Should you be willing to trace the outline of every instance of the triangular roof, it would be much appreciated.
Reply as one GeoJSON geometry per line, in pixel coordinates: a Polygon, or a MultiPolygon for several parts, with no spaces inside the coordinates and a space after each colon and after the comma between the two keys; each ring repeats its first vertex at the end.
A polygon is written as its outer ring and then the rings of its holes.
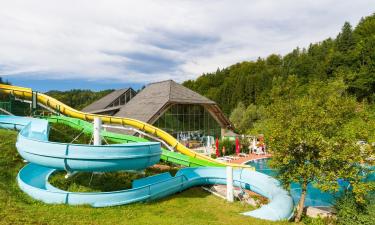
{"type": "Polygon", "coordinates": [[[105,96],[96,101],[82,109],[83,112],[96,112],[96,111],[104,109],[109,106],[112,102],[118,98],[123,94],[132,88],[124,88],[126,89],[122,89],[116,90],[105,96]]]}
{"type": "MultiPolygon", "coordinates": [[[[187,88],[182,85],[177,83],[172,80],[167,80],[169,81],[165,81],[165,83],[168,83],[170,88],[169,91],[169,102],[187,103],[196,104],[216,104],[215,102],[191,90],[187,88]]],[[[154,83],[153,85],[158,85],[158,83],[154,83]]],[[[159,85],[162,83],[164,82],[160,82],[159,85]]]]}
{"type": "Polygon", "coordinates": [[[184,104],[196,104],[209,105],[210,111],[216,114],[222,114],[216,117],[220,120],[222,125],[226,127],[231,125],[228,119],[223,114],[215,102],[171,80],[153,83],[152,83],[147,86],[118,111],[114,116],[131,118],[150,123],[153,123],[166,108],[173,103],[184,104]]]}

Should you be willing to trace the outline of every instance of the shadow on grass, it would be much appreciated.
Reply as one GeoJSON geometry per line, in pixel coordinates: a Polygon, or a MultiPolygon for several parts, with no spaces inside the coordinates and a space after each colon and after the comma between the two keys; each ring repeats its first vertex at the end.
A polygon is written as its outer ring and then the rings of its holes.
{"type": "Polygon", "coordinates": [[[60,189],[73,192],[104,192],[117,191],[126,189],[130,189],[132,186],[132,181],[142,178],[162,173],[169,172],[173,175],[176,173],[177,169],[175,168],[165,169],[161,169],[157,167],[150,167],[143,171],[136,171],[134,172],[122,171],[101,173],[83,172],[78,173],[66,179],[65,180],[66,171],[58,171],[50,176],[49,181],[52,185],[60,189]]]}

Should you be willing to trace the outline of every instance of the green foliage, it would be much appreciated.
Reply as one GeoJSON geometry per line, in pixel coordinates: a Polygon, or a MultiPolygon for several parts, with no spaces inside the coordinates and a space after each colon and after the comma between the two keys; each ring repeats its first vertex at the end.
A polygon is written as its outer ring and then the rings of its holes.
{"type": "Polygon", "coordinates": [[[345,23],[341,31],[335,40],[330,38],[309,46],[307,49],[296,48],[290,53],[283,56],[275,55],[271,55],[265,59],[259,58],[255,61],[247,61],[235,64],[227,68],[217,70],[216,72],[204,74],[195,80],[186,81],[184,85],[217,102],[225,113],[229,115],[241,102],[246,109],[250,104],[261,105],[268,105],[270,97],[269,94],[272,88],[280,84],[279,80],[284,81],[291,75],[295,75],[298,82],[305,83],[309,83],[318,80],[327,82],[329,79],[341,77],[348,88],[345,91],[353,95],[359,100],[365,100],[373,103],[375,100],[375,14],[365,18],[353,29],[349,23],[345,23]]]}
{"type": "Polygon", "coordinates": [[[221,152],[221,155],[223,155],[223,154],[222,150],[224,146],[225,148],[225,155],[230,155],[235,153],[235,142],[228,139],[223,139],[219,141],[219,148],[221,152]]]}
{"type": "Polygon", "coordinates": [[[332,225],[336,224],[336,220],[335,219],[330,217],[328,218],[313,218],[305,216],[302,219],[303,224],[306,225],[332,225]]]}
{"type": "Polygon", "coordinates": [[[264,118],[255,124],[254,132],[265,134],[269,148],[273,154],[271,166],[279,171],[278,177],[287,187],[293,182],[301,183],[302,189],[306,191],[306,185],[313,182],[324,191],[338,191],[339,187],[337,180],[341,178],[349,181],[358,204],[364,203],[364,197],[369,191],[374,189],[374,184],[360,182],[368,172],[358,164],[363,162],[371,163],[368,159],[373,153],[373,148],[369,144],[365,149],[357,144],[358,140],[372,141],[375,135],[374,118],[369,112],[366,103],[358,104],[355,98],[346,94],[346,86],[342,79],[337,79],[326,82],[316,81],[305,84],[301,84],[295,76],[291,76],[282,84],[275,86],[271,91],[271,104],[266,107],[264,118]]]}
{"type": "Polygon", "coordinates": [[[253,128],[253,126],[255,122],[261,119],[264,110],[264,106],[257,106],[253,104],[250,104],[246,109],[242,102],[240,102],[237,106],[232,112],[230,116],[230,119],[233,123],[235,127],[239,132],[240,133],[244,133],[249,129],[253,128]]]}
{"type": "Polygon", "coordinates": [[[67,91],[57,91],[53,90],[45,93],[48,95],[59,100],[60,101],[72,107],[79,110],[83,108],[93,102],[99,99],[112,92],[114,90],[106,90],[95,92],[90,90],[86,90],[74,89],[73,90],[67,91]]]}
{"type": "Polygon", "coordinates": [[[144,177],[140,174],[135,173],[119,172],[114,172],[98,174],[95,174],[87,172],[80,173],[66,179],[64,177],[67,172],[59,171],[51,176],[48,181],[53,185],[63,190],[74,192],[99,192],[116,191],[131,188],[131,184],[132,180],[144,177]]]}
{"type": "Polygon", "coordinates": [[[237,106],[233,110],[230,116],[230,119],[233,124],[237,129],[241,130],[241,125],[246,109],[243,103],[241,102],[239,102],[237,106]]]}
{"type": "Polygon", "coordinates": [[[131,188],[133,180],[142,178],[158,174],[162,172],[170,172],[171,174],[175,174],[177,169],[172,167],[169,171],[162,171],[155,167],[149,167],[143,172],[131,172],[121,171],[101,173],[96,174],[88,172],[82,172],[72,176],[67,179],[64,178],[66,172],[60,171],[54,174],[50,177],[49,182],[53,185],[63,190],[74,192],[102,192],[117,191],[131,188]]]}
{"type": "Polygon", "coordinates": [[[344,27],[343,25],[342,30],[337,37],[336,41],[338,50],[345,53],[352,49],[355,45],[355,41],[353,35],[352,27],[349,22],[345,22],[344,27]]]}
{"type": "Polygon", "coordinates": [[[335,205],[337,212],[337,224],[344,225],[359,225],[357,224],[366,225],[370,225],[374,224],[375,212],[375,196],[370,194],[367,198],[368,204],[365,205],[357,203],[355,197],[352,193],[348,192],[346,194],[340,197],[337,201],[335,205]]]}

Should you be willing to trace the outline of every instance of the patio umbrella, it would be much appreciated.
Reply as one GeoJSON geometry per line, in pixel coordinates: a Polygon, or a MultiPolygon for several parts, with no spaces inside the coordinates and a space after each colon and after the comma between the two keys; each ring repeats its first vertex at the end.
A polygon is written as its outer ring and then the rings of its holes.
{"type": "Polygon", "coordinates": [[[236,147],[235,145],[236,149],[235,147],[236,153],[237,156],[240,152],[240,144],[239,139],[240,138],[236,137],[235,143],[236,147]]]}
{"type": "Polygon", "coordinates": [[[216,144],[215,142],[216,148],[216,156],[219,157],[220,157],[219,145],[219,141],[217,137],[216,139],[216,144]]]}

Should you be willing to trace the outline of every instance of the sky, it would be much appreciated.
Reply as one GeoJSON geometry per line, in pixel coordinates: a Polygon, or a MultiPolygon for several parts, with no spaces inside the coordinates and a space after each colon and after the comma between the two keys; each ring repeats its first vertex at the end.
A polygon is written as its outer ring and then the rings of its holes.
{"type": "Polygon", "coordinates": [[[330,37],[336,37],[346,20],[355,26],[361,18],[375,12],[374,0],[226,0],[147,0],[128,1],[124,0],[108,0],[104,1],[94,0],[0,0],[0,76],[16,85],[29,87],[41,91],[81,88],[98,90],[131,86],[136,89],[148,83],[170,79],[180,82],[196,78],[203,73],[214,72],[218,68],[223,68],[241,61],[252,60],[274,53],[283,55],[298,47],[304,47],[330,37]]]}

